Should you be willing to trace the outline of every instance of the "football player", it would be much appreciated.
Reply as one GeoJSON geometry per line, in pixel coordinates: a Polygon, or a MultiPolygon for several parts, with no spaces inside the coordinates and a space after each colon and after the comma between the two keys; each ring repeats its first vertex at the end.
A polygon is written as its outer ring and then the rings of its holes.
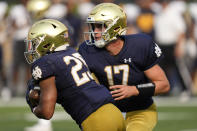
{"type": "Polygon", "coordinates": [[[144,34],[125,35],[126,31],[127,22],[126,15],[122,8],[115,4],[111,3],[101,3],[94,8],[90,13],[86,21],[89,27],[89,32],[84,32],[88,40],[81,44],[79,48],[79,52],[86,61],[89,68],[92,73],[94,73],[100,83],[108,88],[116,102],[117,107],[123,112],[126,112],[126,131],[152,131],[155,126],[157,122],[157,115],[156,106],[153,101],[152,96],[168,92],[170,88],[169,83],[167,79],[165,74],[158,64],[162,57],[163,56],[161,50],[155,42],[148,36],[144,34]]]}
{"type": "Polygon", "coordinates": [[[78,52],[74,49],[69,46],[69,40],[68,31],[67,27],[60,22],[56,20],[50,19],[43,19],[33,24],[28,33],[27,44],[27,50],[24,54],[28,63],[32,64],[32,74],[33,80],[30,81],[28,85],[27,94],[26,100],[30,107],[32,112],[39,118],[45,119],[49,119],[53,116],[56,102],[57,103],[61,104],[65,111],[71,115],[71,116],[81,128],[84,131],[125,131],[124,119],[120,111],[113,103],[113,99],[111,95],[107,89],[103,86],[98,84],[94,81],[84,60],[78,52]],[[40,86],[40,97],[38,105],[31,105],[32,102],[29,98],[29,91],[38,85],[40,86]]]}
{"type": "MultiPolygon", "coordinates": [[[[44,18],[46,18],[46,14],[51,6],[52,5],[51,0],[28,0],[27,3],[26,7],[28,12],[31,19],[31,23],[33,23],[44,18]]],[[[50,120],[38,119],[37,123],[35,123],[35,124],[24,128],[24,131],[53,131],[52,124],[50,120]]]]}

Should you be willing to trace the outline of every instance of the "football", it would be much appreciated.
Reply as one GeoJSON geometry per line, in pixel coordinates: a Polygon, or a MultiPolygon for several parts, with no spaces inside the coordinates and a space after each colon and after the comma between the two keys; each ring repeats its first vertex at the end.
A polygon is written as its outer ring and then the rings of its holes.
{"type": "Polygon", "coordinates": [[[40,90],[38,89],[32,89],[31,91],[30,89],[29,95],[29,99],[33,107],[38,105],[39,104],[40,96],[40,90]]]}

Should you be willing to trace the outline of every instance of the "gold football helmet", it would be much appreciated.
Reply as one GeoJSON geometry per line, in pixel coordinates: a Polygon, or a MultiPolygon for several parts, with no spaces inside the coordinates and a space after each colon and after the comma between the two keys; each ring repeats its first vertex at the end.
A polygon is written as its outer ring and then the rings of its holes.
{"type": "Polygon", "coordinates": [[[36,20],[40,19],[44,17],[45,13],[49,8],[51,5],[51,0],[28,0],[27,5],[27,9],[33,19],[36,20]]]}
{"type": "Polygon", "coordinates": [[[115,4],[111,3],[102,3],[93,8],[93,9],[90,13],[86,21],[86,24],[87,22],[89,28],[89,32],[84,32],[86,44],[90,45],[94,44],[96,47],[101,48],[105,46],[108,43],[118,38],[118,36],[125,35],[126,33],[127,20],[126,15],[122,8],[119,6],[115,4]],[[104,31],[98,32],[94,32],[94,24],[102,24],[101,28],[102,27],[104,31]],[[101,33],[101,37],[102,36],[100,40],[95,40],[95,33],[101,33]],[[86,36],[88,33],[88,39],[90,40],[86,40],[86,36]]]}
{"type": "Polygon", "coordinates": [[[32,25],[32,26],[29,30],[27,39],[26,40],[26,52],[24,52],[25,57],[28,63],[30,64],[34,62],[34,61],[47,54],[52,53],[55,51],[57,51],[65,49],[68,44],[69,44],[68,29],[65,25],[58,21],[53,19],[44,19],[42,20],[41,20],[32,25]]]}

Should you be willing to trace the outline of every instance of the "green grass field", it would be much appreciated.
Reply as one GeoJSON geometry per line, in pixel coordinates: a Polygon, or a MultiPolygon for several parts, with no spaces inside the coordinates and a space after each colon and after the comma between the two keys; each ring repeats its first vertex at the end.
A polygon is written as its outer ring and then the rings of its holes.
{"type": "MultiPolygon", "coordinates": [[[[197,131],[197,98],[190,100],[189,101],[184,103],[180,103],[177,99],[165,99],[161,98],[158,100],[156,100],[156,104],[158,105],[159,119],[158,123],[154,131],[197,131]]],[[[26,105],[22,99],[22,101],[20,100],[19,102],[15,102],[5,103],[0,102],[0,131],[23,131],[25,127],[30,126],[36,123],[36,117],[32,115],[29,109],[26,105]]],[[[52,123],[54,131],[80,131],[80,130],[73,120],[58,106],[57,107],[55,113],[52,119],[52,123]]]]}

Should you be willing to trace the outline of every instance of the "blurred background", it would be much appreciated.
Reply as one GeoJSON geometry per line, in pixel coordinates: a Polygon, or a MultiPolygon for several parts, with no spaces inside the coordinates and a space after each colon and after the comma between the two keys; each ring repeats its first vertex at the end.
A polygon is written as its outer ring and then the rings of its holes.
{"type": "MultiPolygon", "coordinates": [[[[25,102],[26,81],[31,78],[30,67],[25,60],[24,56],[25,46],[25,40],[29,27],[36,21],[46,18],[51,18],[56,19],[64,23],[69,28],[69,32],[71,39],[71,46],[77,48],[84,39],[83,32],[88,29],[84,23],[88,14],[95,5],[104,2],[112,2],[120,5],[125,11],[127,15],[127,24],[128,22],[127,34],[144,33],[149,34],[161,48],[165,56],[160,65],[164,70],[170,82],[171,88],[170,92],[168,94],[161,96],[155,96],[154,98],[158,106],[159,116],[159,122],[155,130],[156,131],[197,131],[197,61],[197,0],[13,0],[0,0],[0,131],[9,131],[13,130],[18,131],[24,130],[25,127],[33,125],[36,121],[36,117],[32,115],[25,102]]],[[[61,108],[57,107],[56,113],[52,120],[53,129],[57,131],[65,130],[72,131],[79,131],[79,129],[69,116],[65,114],[61,108]]]]}

